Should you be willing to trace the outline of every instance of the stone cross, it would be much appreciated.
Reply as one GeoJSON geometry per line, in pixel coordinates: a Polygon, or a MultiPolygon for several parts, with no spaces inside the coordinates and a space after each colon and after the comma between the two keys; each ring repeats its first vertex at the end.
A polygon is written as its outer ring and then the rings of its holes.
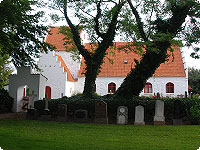
{"type": "Polygon", "coordinates": [[[144,118],[144,107],[140,105],[138,106],[136,106],[135,111],[135,120],[134,125],[145,125],[144,118]]]}
{"type": "Polygon", "coordinates": [[[29,94],[30,102],[29,109],[34,109],[34,102],[37,96],[36,93],[35,95],[33,90],[32,93],[33,94],[29,94]]]}
{"type": "Polygon", "coordinates": [[[157,100],[155,106],[155,112],[154,121],[154,125],[164,125],[165,124],[164,109],[164,102],[160,100],[157,100]]]}

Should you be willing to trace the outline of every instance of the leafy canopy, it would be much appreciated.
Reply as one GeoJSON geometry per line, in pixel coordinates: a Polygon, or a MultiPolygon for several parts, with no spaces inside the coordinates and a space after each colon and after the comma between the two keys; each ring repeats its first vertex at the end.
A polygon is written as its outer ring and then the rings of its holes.
{"type": "Polygon", "coordinates": [[[44,42],[44,38],[47,33],[48,29],[47,27],[39,24],[39,19],[43,16],[44,12],[33,12],[33,6],[37,4],[37,1],[33,0],[5,0],[0,3],[0,56],[8,55],[12,58],[11,59],[15,66],[24,66],[28,65],[35,66],[35,62],[33,58],[35,57],[39,57],[39,54],[41,50],[45,51],[46,52],[48,48],[48,47],[52,47],[44,42]]]}

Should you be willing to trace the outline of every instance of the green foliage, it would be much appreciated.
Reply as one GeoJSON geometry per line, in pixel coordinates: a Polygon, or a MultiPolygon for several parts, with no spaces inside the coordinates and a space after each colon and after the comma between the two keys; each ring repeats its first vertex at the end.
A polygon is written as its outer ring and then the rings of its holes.
{"type": "Polygon", "coordinates": [[[48,27],[39,24],[40,19],[43,15],[45,13],[41,12],[33,12],[33,6],[36,6],[37,2],[38,1],[30,0],[5,0],[0,3],[0,55],[3,56],[6,54],[10,56],[12,61],[13,62],[15,66],[23,66],[27,65],[36,66],[35,62],[33,58],[35,57],[39,57],[39,56],[41,49],[46,52],[48,47],[52,47],[48,44],[44,42],[44,38],[47,33],[48,27]]]}
{"type": "Polygon", "coordinates": [[[9,76],[12,72],[13,71],[10,67],[9,64],[10,64],[9,57],[8,55],[1,56],[0,54],[0,88],[3,88],[4,85],[8,84],[8,80],[9,76]]]}
{"type": "Polygon", "coordinates": [[[12,108],[13,102],[14,99],[10,97],[7,91],[3,89],[0,89],[0,113],[6,113],[11,112],[12,108]]]}
{"type": "Polygon", "coordinates": [[[200,83],[199,85],[200,81],[200,70],[198,69],[193,68],[189,68],[188,70],[189,84],[191,87],[192,88],[192,92],[198,94],[196,93],[200,93],[200,83]]]}
{"type": "Polygon", "coordinates": [[[200,124],[200,100],[195,102],[197,103],[196,104],[192,106],[189,110],[189,115],[190,119],[193,124],[200,124]]]}

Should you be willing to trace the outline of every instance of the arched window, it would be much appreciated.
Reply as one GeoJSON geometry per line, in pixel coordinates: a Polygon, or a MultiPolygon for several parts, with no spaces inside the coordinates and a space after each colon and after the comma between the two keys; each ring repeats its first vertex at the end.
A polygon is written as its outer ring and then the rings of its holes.
{"type": "Polygon", "coordinates": [[[112,93],[111,94],[115,93],[116,89],[116,84],[112,82],[108,84],[108,93],[112,93]]]}
{"type": "Polygon", "coordinates": [[[147,82],[144,88],[144,93],[152,93],[152,84],[148,82],[147,82]]]}
{"type": "Polygon", "coordinates": [[[170,82],[169,81],[166,85],[166,93],[174,93],[174,84],[170,82]]]}
{"type": "Polygon", "coordinates": [[[49,96],[47,96],[49,100],[50,98],[51,100],[51,87],[47,86],[46,85],[45,92],[45,97],[47,95],[49,96]]]}

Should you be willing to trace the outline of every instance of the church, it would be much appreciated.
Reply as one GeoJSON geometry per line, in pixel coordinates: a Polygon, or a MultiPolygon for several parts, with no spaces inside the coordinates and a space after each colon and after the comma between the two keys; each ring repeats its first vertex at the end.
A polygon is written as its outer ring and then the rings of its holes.
{"type": "MultiPolygon", "coordinates": [[[[80,61],[74,60],[71,53],[65,51],[67,45],[64,44],[64,35],[58,32],[60,27],[51,27],[50,30],[51,34],[47,34],[46,41],[57,48],[53,51],[49,51],[48,54],[41,53],[40,60],[38,61],[38,65],[41,70],[41,74],[45,76],[47,80],[45,87],[45,93],[48,94],[48,97],[53,99],[58,98],[65,96],[69,97],[78,93],[82,93],[84,88],[84,84],[85,78],[83,73],[85,66],[83,57],[80,61]]],[[[147,80],[146,85],[143,90],[140,94],[140,96],[148,96],[152,97],[158,94],[163,97],[178,97],[185,94],[185,92],[188,92],[188,75],[186,65],[184,61],[184,57],[181,51],[180,47],[174,47],[173,57],[171,56],[167,62],[161,64],[160,66],[155,72],[152,77],[147,80]]],[[[96,80],[95,87],[95,92],[99,95],[113,94],[121,84],[128,73],[133,68],[135,64],[134,59],[140,60],[140,56],[132,52],[125,53],[124,51],[115,50],[115,53],[108,53],[104,59],[104,63],[102,64],[101,71],[98,75],[96,80]],[[110,62],[111,59],[113,63],[110,62]]],[[[87,49],[91,49],[87,39],[86,40],[86,35],[83,31],[80,35],[83,43],[87,49]]],[[[123,42],[118,42],[114,43],[116,47],[126,44],[123,42]]]]}

